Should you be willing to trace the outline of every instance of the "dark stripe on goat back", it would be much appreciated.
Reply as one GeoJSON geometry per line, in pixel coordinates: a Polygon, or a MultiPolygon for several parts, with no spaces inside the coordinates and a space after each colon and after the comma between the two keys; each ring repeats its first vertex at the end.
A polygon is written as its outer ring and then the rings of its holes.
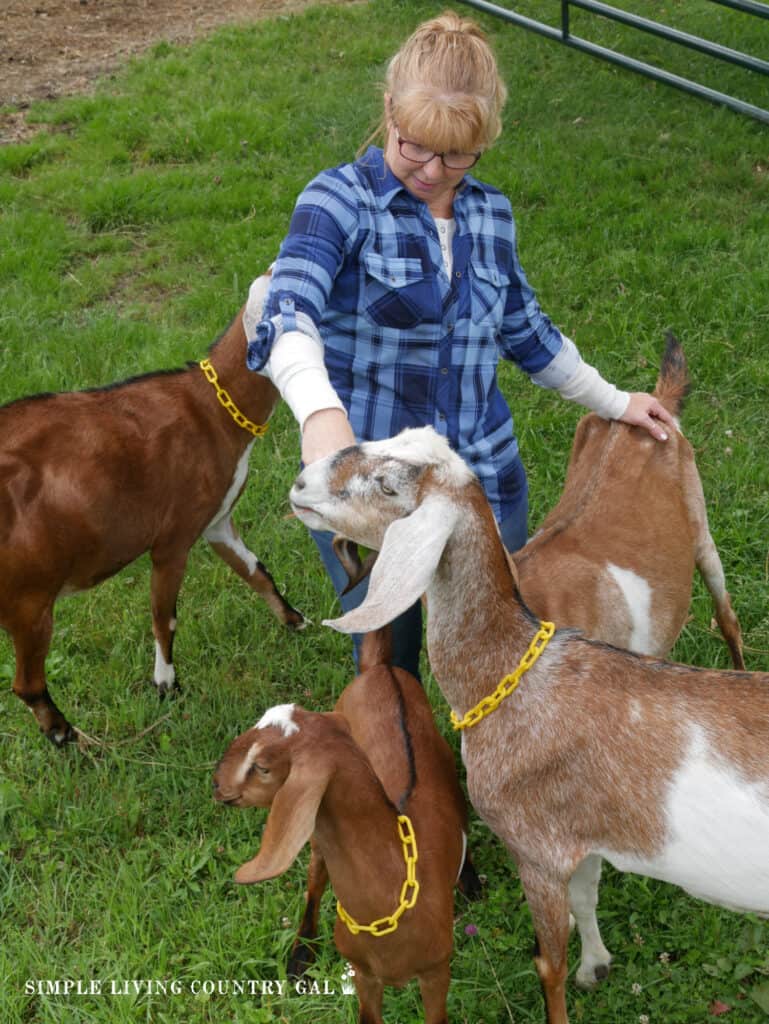
{"type": "Polygon", "coordinates": [[[655,386],[654,394],[672,415],[680,415],[684,405],[684,401],[690,391],[691,386],[686,359],[682,347],[674,334],[668,330],[666,334],[666,345],[661,363],[659,376],[655,386]]]}
{"type": "Polygon", "coordinates": [[[116,391],[134,384],[140,384],[145,381],[178,376],[187,372],[189,368],[197,364],[190,363],[187,368],[178,368],[158,370],[135,376],[107,384],[80,389],[74,389],[57,392],[42,392],[17,398],[0,406],[0,412],[23,403],[43,402],[71,395],[94,394],[116,391]]]}
{"type": "Polygon", "coordinates": [[[416,785],[417,778],[415,757],[412,737],[408,722],[408,707],[401,683],[392,666],[386,666],[388,670],[387,674],[393,686],[398,704],[399,723],[403,740],[408,776],[406,787],[401,795],[395,803],[399,813],[403,813],[416,785]]]}

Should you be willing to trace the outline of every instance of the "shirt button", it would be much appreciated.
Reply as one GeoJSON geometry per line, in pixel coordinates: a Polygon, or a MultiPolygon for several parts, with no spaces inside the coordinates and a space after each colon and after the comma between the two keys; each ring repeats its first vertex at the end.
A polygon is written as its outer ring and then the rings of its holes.
{"type": "Polygon", "coordinates": [[[450,323],[446,325],[446,329],[448,333],[452,332],[454,328],[454,323],[450,323]]]}
{"type": "Polygon", "coordinates": [[[455,273],[455,277],[459,279],[462,275],[462,272],[458,271],[456,272],[455,273]]]}
{"type": "Polygon", "coordinates": [[[448,372],[448,368],[446,367],[442,367],[440,371],[442,375],[446,375],[448,372]]]}

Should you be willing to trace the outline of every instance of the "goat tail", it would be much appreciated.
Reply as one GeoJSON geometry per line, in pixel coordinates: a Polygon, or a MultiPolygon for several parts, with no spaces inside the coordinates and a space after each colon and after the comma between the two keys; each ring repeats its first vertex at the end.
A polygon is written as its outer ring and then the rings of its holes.
{"type": "Polygon", "coordinates": [[[669,331],[666,334],[666,345],[661,364],[659,376],[655,386],[654,395],[671,414],[676,416],[680,415],[686,397],[690,390],[690,380],[685,356],[681,344],[673,333],[669,331]]]}
{"type": "Polygon", "coordinates": [[[392,639],[391,626],[388,624],[363,635],[359,652],[359,664],[358,669],[360,673],[377,666],[390,664],[392,651],[392,639]]]}

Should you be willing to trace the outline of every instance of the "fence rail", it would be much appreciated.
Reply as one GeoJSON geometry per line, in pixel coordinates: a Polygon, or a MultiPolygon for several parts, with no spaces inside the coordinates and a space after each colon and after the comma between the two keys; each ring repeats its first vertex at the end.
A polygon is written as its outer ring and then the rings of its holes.
{"type": "MultiPolygon", "coordinates": [[[[462,0],[465,4],[487,12],[568,46],[731,109],[769,124],[769,110],[765,109],[613,50],[573,35],[570,30],[570,7],[578,8],[698,51],[760,74],[769,75],[769,61],[718,44],[611,6],[598,0],[560,0],[561,22],[559,28],[525,16],[487,0],[462,0]]],[[[769,5],[752,0],[709,0],[719,4],[759,18],[769,19],[769,5]]]]}

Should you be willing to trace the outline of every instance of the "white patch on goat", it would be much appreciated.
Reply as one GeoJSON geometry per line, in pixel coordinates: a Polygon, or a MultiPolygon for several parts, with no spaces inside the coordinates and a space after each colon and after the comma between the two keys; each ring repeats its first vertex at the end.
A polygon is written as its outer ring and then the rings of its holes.
{"type": "Polygon", "coordinates": [[[253,575],[258,565],[258,559],[246,546],[234,529],[231,518],[227,515],[213,523],[207,528],[204,534],[205,539],[213,544],[218,543],[226,546],[238,557],[248,570],[249,575],[253,575]]]}
{"type": "Polygon", "coordinates": [[[629,714],[630,722],[635,725],[640,723],[643,719],[642,707],[638,699],[632,698],[629,705],[629,714]]]}
{"type": "Polygon", "coordinates": [[[463,829],[462,834],[462,852],[457,875],[455,882],[455,887],[458,883],[465,863],[468,843],[467,836],[463,829]]]}
{"type": "Polygon", "coordinates": [[[618,586],[629,610],[631,622],[631,635],[628,645],[630,650],[636,653],[645,654],[653,653],[651,622],[651,589],[647,581],[631,570],[621,568],[609,562],[606,569],[618,586]]]}
{"type": "Polygon", "coordinates": [[[281,729],[286,737],[290,736],[294,733],[299,731],[299,727],[293,720],[293,713],[295,705],[292,703],[288,704],[277,705],[265,712],[261,719],[256,723],[255,728],[260,729],[274,726],[281,729]]]}
{"type": "MultiPolygon", "coordinates": [[[[251,450],[256,439],[250,442],[240,458],[236,467],[232,481],[219,509],[205,530],[203,536],[209,539],[209,532],[218,524],[221,519],[229,516],[248,475],[248,466],[251,450]]],[[[220,539],[215,537],[212,539],[220,539]]]]}
{"type": "Polygon", "coordinates": [[[254,763],[262,746],[261,741],[255,741],[249,749],[241,765],[236,778],[236,783],[242,785],[245,781],[251,767],[254,763]]]}
{"type": "Polygon", "coordinates": [[[365,442],[360,447],[363,454],[394,458],[413,465],[437,466],[443,473],[444,482],[450,485],[460,486],[469,482],[473,477],[473,473],[463,460],[450,447],[446,439],[430,427],[405,429],[395,437],[373,442],[365,442]]]}
{"type": "MultiPolygon", "coordinates": [[[[155,662],[153,679],[155,684],[158,689],[164,692],[172,688],[175,681],[175,671],[173,665],[167,662],[164,658],[160,644],[156,641],[155,646],[155,662]]],[[[171,628],[175,628],[175,623],[171,628]]]]}
{"type": "Polygon", "coordinates": [[[665,844],[656,856],[648,859],[631,854],[605,850],[598,851],[618,869],[650,876],[681,886],[692,895],[731,909],[769,915],[769,784],[749,781],[709,743],[703,726],[692,724],[686,756],[671,780],[664,809],[667,831],[665,844]]]}

